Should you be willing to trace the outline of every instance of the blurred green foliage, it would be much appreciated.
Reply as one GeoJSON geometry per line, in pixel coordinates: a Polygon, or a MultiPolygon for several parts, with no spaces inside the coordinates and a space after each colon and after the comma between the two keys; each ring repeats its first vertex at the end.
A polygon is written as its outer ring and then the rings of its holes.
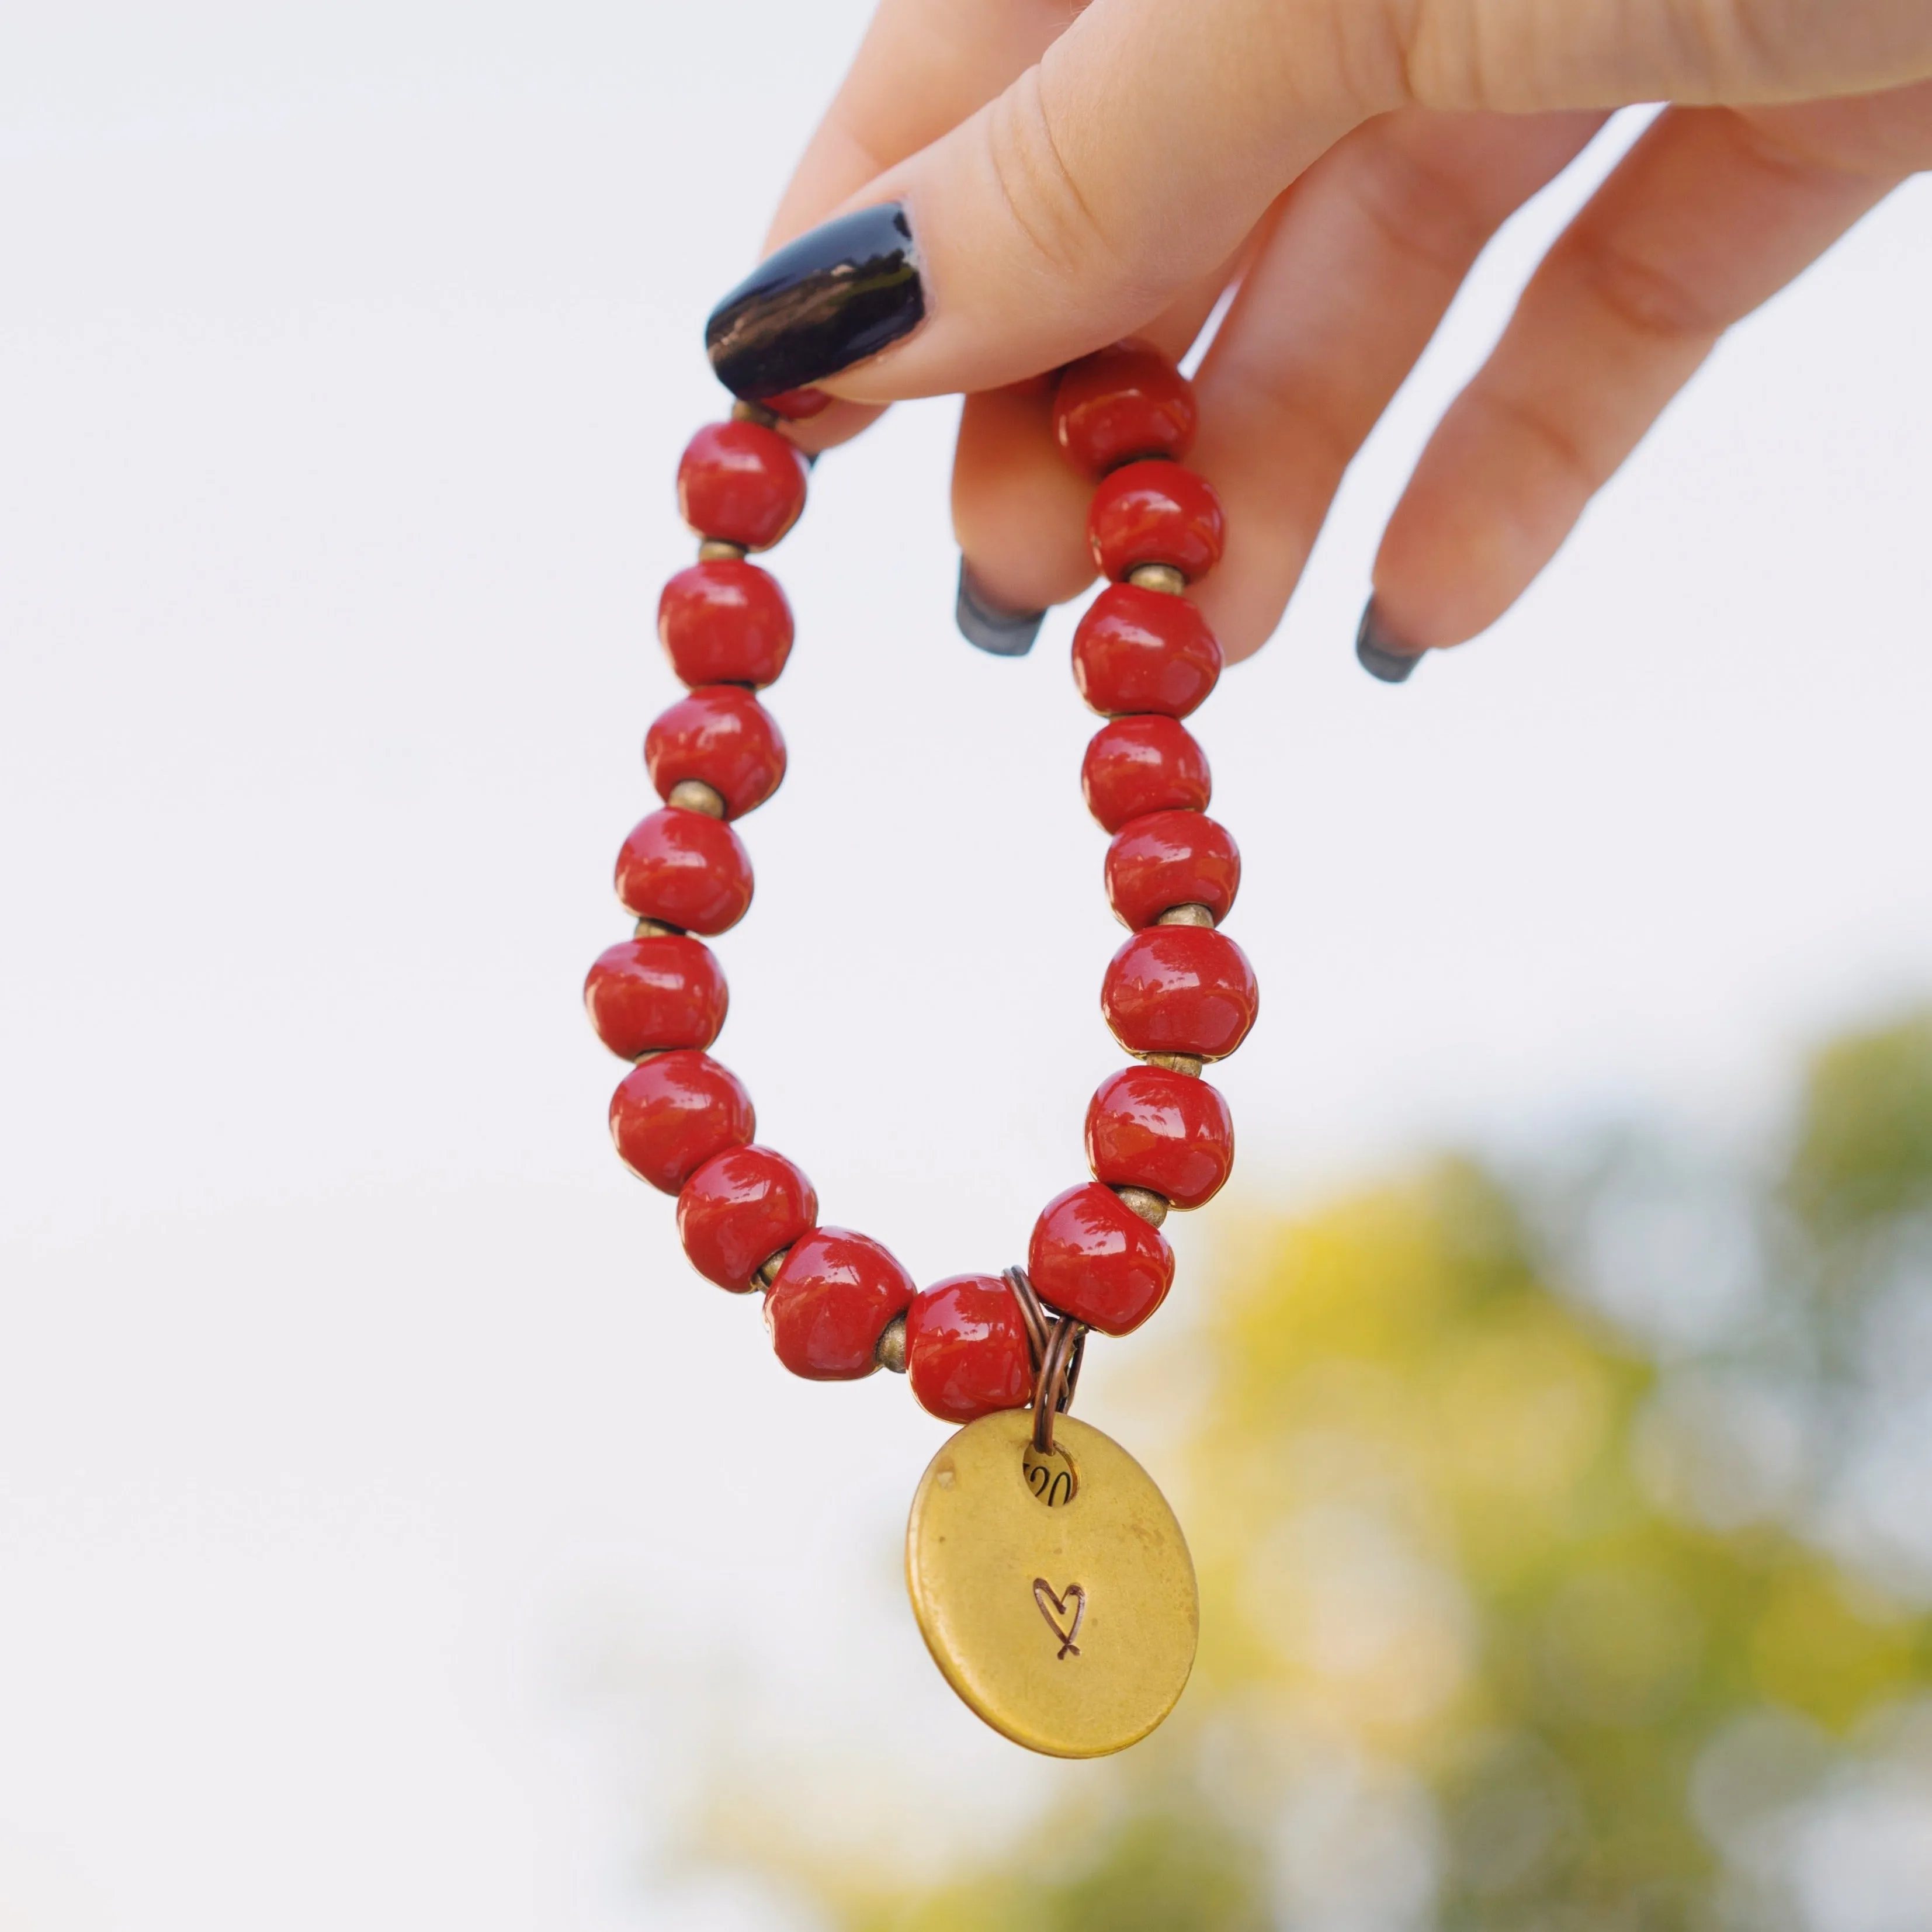
{"type": "Polygon", "coordinates": [[[1840,1239],[1854,1231],[1932,1207],[1932,1015],[1924,1015],[1882,1030],[1846,1037],[1820,1053],[1812,1069],[1801,1131],[1791,1164],[1788,1187],[1793,1205],[1824,1240],[1840,1239]]]}
{"type": "Polygon", "coordinates": [[[1871,1324],[1932,1294],[1932,1016],[1835,1042],[1812,1066],[1780,1171],[1734,1179],[1748,1288],[1692,1346],[1659,1336],[1590,1282],[1588,1230],[1615,1226],[1629,1163],[1612,1160],[1566,1192],[1454,1160],[1292,1221],[1252,1224],[1228,1244],[1204,1331],[1178,1503],[1202,1586],[1202,1645],[1194,1682],[1168,1725],[1118,1762],[1102,1802],[1090,1787],[994,1862],[929,1888],[872,1890],[863,1874],[810,1881],[823,1909],[855,1932],[1242,1932],[1268,1926],[1482,1932],[1658,1932],[1802,1924],[1779,1852],[1814,1798],[1932,1679],[1925,1577],[1842,1526],[1864,1411],[1883,1398],[1871,1324]]]}

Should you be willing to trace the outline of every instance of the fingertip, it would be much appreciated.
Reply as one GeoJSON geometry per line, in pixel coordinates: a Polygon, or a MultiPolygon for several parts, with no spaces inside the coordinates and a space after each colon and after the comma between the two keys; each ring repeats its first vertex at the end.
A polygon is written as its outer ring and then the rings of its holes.
{"type": "Polygon", "coordinates": [[[1372,595],[1364,606],[1356,635],[1355,650],[1358,662],[1371,676],[1385,683],[1399,684],[1407,681],[1420,663],[1421,652],[1399,642],[1387,627],[1372,595]]]}
{"type": "Polygon", "coordinates": [[[962,555],[956,600],[956,623],[962,636],[978,648],[996,656],[1021,656],[1031,651],[1046,614],[1044,608],[1015,611],[1001,608],[988,596],[976,580],[969,562],[962,555]]]}
{"type": "Polygon", "coordinates": [[[1066,462],[1052,439],[1052,383],[1037,380],[968,397],[962,412],[953,476],[952,505],[955,536],[971,566],[975,585],[992,605],[1009,611],[1042,609],[1077,596],[1095,575],[1084,530],[1090,487],[1066,462]]]}
{"type": "Polygon", "coordinates": [[[1447,648],[1467,642],[1496,623],[1532,582],[1573,527],[1586,499],[1562,463],[1511,424],[1501,434],[1490,434],[1480,400],[1466,392],[1439,426],[1388,521],[1372,570],[1376,608],[1390,633],[1412,650],[1447,648]]]}
{"type": "Polygon", "coordinates": [[[1304,570],[1327,502],[1325,490],[1311,484],[1304,470],[1276,463],[1280,446],[1271,436],[1255,435],[1256,424],[1232,418],[1221,402],[1203,392],[1202,433],[1190,463],[1214,484],[1226,508],[1228,529],[1226,551],[1216,568],[1190,592],[1220,642],[1226,662],[1238,662],[1259,652],[1278,628],[1304,570]]]}
{"type": "Polygon", "coordinates": [[[900,202],[889,200],[862,206],[822,222],[769,256],[714,307],[704,326],[706,354],[720,382],[745,400],[825,386],[827,379],[883,352],[920,328],[927,316],[925,284],[908,214],[900,202]]]}
{"type": "Polygon", "coordinates": [[[808,456],[813,458],[857,436],[886,412],[884,405],[856,404],[832,398],[827,406],[808,418],[785,421],[779,425],[782,432],[808,456]]]}

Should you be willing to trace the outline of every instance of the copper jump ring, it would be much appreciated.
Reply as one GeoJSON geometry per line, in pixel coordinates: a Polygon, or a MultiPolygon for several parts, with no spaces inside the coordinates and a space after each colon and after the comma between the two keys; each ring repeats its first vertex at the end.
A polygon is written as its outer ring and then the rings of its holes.
{"type": "Polygon", "coordinates": [[[1031,1365],[1036,1378],[1046,1355],[1048,1339],[1050,1321],[1024,1270],[1016,1265],[1004,1270],[1005,1277],[1015,1294],[1027,1332],[1031,1365]]]}
{"type": "Polygon", "coordinates": [[[1067,1317],[1049,1317],[1024,1270],[1015,1266],[1005,1271],[1026,1325],[1035,1370],[1034,1441],[1037,1453],[1049,1455],[1054,1450],[1054,1418],[1070,1407],[1077,1383],[1087,1330],[1084,1324],[1067,1317]]]}

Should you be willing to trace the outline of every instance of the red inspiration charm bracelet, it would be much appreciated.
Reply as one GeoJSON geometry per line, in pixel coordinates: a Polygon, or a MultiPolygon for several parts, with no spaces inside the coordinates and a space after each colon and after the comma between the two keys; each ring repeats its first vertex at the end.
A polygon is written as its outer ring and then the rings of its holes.
{"type": "Polygon", "coordinates": [[[1225,518],[1213,487],[1184,465],[1197,416],[1188,381],[1156,350],[1127,342],[1073,364],[1058,379],[1052,427],[1061,452],[1096,484],[1088,523],[1094,561],[1108,581],[1076,629],[1072,664],[1081,696],[1107,720],[1088,745],[1081,775],[1088,806],[1109,835],[1106,890],[1130,937],[1106,968],[1101,1008],[1133,1064],[1102,1082],[1085,1116],[1093,1178],[1049,1201],[1033,1228],[1024,1269],[955,1276],[921,1289],[879,1241],[820,1220],[816,1192],[792,1160],[758,1144],[749,1094],[709,1052],[726,1018],[727,982],[709,946],[749,908],[752,868],[734,824],[772,795],[786,770],[784,739],[757,694],[782,674],[793,645],[793,616],[777,581],[746,557],[777,544],[804,508],[807,464],[776,423],[812,412],[816,398],[774,396],[697,432],[678,467],[679,508],[700,538],[698,562],[670,579],[659,604],[660,639],[688,693],[650,725],[644,758],[662,806],[632,830],[617,856],[616,888],[637,929],[594,962],[584,994],[599,1039],[632,1066],[611,1100],[610,1128],[626,1165],[676,1201],[680,1238],[698,1272],[731,1292],[761,1289],[773,1348],[794,1374],[827,1382],[900,1370],[928,1412],[962,1427],[935,1456],[916,1493],[908,1535],[908,1580],[921,1630],[942,1670],[973,1709],[1016,1742],[1060,1756],[1095,1756],[1130,1744],[1160,1723],[1185,1686],[1198,1629],[1194,1576],[1178,1525],[1150,1480],[1117,1444],[1066,1415],[1086,1331],[1126,1334],[1154,1313],[1172,1285],[1174,1258],[1160,1228],[1171,1208],[1198,1208],[1227,1180],[1234,1148],[1229,1109],[1201,1070],[1238,1047],[1257,1016],[1257,983],[1246,956],[1220,930],[1240,884],[1237,847],[1211,817],[1208,760],[1182,722],[1210,692],[1222,668],[1220,646],[1184,592],[1220,558],[1225,518]]]}

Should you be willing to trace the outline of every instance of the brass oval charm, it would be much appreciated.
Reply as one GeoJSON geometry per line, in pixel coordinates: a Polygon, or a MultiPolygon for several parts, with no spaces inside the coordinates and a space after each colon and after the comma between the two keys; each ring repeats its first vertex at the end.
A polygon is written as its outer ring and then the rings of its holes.
{"type": "Polygon", "coordinates": [[[914,1611],[928,1647],[948,1682],[976,1714],[1012,1741],[1046,1755],[1088,1758],[1118,1751],[1151,1732],[1178,1700],[1192,1667],[1198,1632],[1198,1594],[1191,1561],[1179,1523],[1152,1479],[1125,1450],[1100,1432],[1068,1416],[1055,1418],[1055,1457],[1072,1465],[1070,1483],[1033,1465],[1031,1413],[1011,1410],[984,1418],[961,1429],[936,1454],[916,1490],[908,1528],[907,1573],[914,1611]]]}

